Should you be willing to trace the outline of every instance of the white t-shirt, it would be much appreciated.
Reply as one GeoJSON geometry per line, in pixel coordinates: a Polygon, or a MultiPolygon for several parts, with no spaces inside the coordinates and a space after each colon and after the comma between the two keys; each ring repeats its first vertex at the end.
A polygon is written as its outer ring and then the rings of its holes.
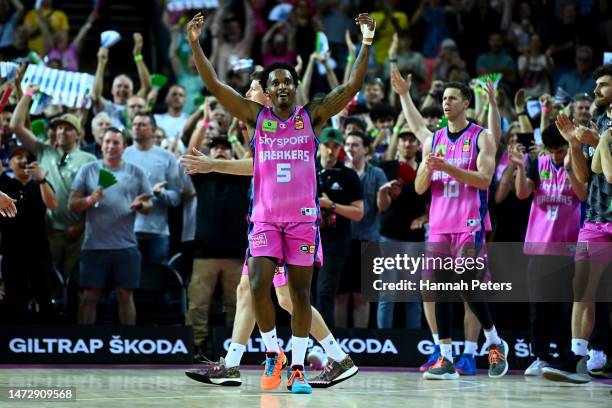
{"type": "Polygon", "coordinates": [[[177,135],[182,138],[183,128],[187,121],[189,117],[186,113],[182,112],[180,116],[176,117],[171,116],[167,113],[154,115],[158,127],[164,130],[168,139],[174,139],[177,135]]]}

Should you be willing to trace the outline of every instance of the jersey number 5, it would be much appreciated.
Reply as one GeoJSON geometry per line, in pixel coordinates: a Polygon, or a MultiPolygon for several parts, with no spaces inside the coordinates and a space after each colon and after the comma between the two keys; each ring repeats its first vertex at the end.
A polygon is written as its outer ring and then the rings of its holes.
{"type": "Polygon", "coordinates": [[[291,181],[291,163],[277,163],[277,169],[276,178],[277,182],[282,183],[287,183],[291,181]]]}

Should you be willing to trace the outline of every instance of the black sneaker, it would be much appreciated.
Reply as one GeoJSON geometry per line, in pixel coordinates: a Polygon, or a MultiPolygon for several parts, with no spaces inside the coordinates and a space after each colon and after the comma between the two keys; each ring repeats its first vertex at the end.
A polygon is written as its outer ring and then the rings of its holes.
{"type": "Polygon", "coordinates": [[[564,359],[562,359],[561,364],[557,366],[546,367],[542,369],[542,374],[544,378],[551,381],[566,382],[577,384],[584,384],[591,381],[586,365],[587,357],[585,356],[579,356],[572,353],[564,359]]]}
{"type": "Polygon", "coordinates": [[[240,371],[239,366],[229,368],[225,367],[225,362],[222,357],[219,362],[206,369],[190,369],[185,371],[185,374],[190,378],[196,381],[208,384],[223,386],[240,386],[242,383],[240,376],[240,371]]]}
{"type": "Polygon", "coordinates": [[[459,375],[455,369],[454,364],[448,360],[444,356],[440,356],[436,363],[425,372],[423,374],[423,379],[434,380],[455,380],[459,378],[459,375]]]}
{"type": "Polygon", "coordinates": [[[332,360],[325,369],[308,381],[313,388],[327,388],[346,380],[358,373],[358,368],[348,354],[343,360],[339,362],[332,360]]]}

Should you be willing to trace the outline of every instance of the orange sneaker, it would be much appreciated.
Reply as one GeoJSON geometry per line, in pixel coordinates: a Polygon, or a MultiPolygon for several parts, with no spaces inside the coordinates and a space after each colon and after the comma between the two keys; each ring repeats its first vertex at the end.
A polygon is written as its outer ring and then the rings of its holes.
{"type": "Polygon", "coordinates": [[[281,350],[279,353],[271,352],[266,352],[266,358],[264,372],[261,378],[261,388],[264,390],[272,390],[278,387],[281,383],[281,372],[288,363],[287,357],[281,350]]]}

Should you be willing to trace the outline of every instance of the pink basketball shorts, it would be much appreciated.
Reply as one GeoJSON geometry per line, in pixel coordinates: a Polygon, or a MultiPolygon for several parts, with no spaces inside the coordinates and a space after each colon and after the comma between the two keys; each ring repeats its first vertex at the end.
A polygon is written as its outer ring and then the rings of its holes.
{"type": "Polygon", "coordinates": [[[302,223],[276,223],[252,222],[249,228],[248,239],[248,244],[249,256],[258,257],[269,257],[284,261],[284,264],[299,266],[312,266],[318,263],[318,255],[320,248],[320,238],[318,224],[314,222],[302,223]]]}
{"type": "MultiPolygon", "coordinates": [[[[483,235],[472,232],[464,232],[466,233],[429,234],[426,257],[431,258],[439,257],[443,258],[450,257],[454,258],[465,257],[486,257],[486,243],[483,235]]],[[[490,272],[487,267],[485,271],[474,271],[481,281],[490,281],[490,272]]],[[[433,278],[435,270],[431,268],[423,268],[422,273],[422,278],[433,278]]]]}
{"type": "Polygon", "coordinates": [[[576,261],[593,261],[606,266],[610,261],[612,257],[612,245],[609,244],[612,242],[612,223],[606,223],[585,221],[579,233],[575,258],[576,261]]]}

